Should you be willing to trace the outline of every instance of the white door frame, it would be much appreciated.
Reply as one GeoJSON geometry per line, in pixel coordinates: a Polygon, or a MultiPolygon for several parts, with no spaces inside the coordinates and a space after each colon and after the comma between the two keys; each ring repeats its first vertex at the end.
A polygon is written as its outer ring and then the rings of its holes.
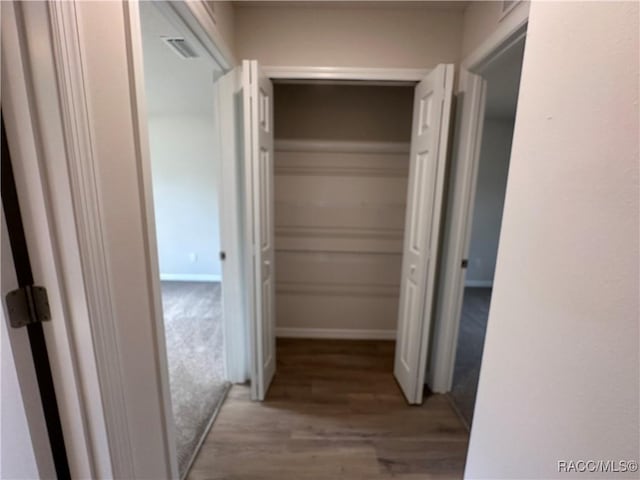
{"type": "Polygon", "coordinates": [[[460,93],[474,92],[473,97],[464,99],[463,118],[459,119],[460,131],[456,132],[457,149],[456,172],[451,184],[453,189],[448,214],[450,229],[446,232],[448,243],[445,247],[440,276],[440,288],[432,343],[433,347],[427,371],[427,382],[434,393],[444,393],[451,390],[454,369],[466,270],[461,268],[461,263],[468,252],[471,233],[471,217],[473,210],[484,118],[485,92],[474,84],[467,72],[482,76],[483,71],[525,37],[528,20],[529,3],[524,1],[505,16],[499,26],[481,45],[462,61],[458,89],[460,93]]]}
{"type": "Polygon", "coordinates": [[[316,66],[262,66],[262,72],[273,81],[293,81],[297,80],[320,81],[351,81],[386,82],[414,84],[422,80],[431,70],[426,68],[422,69],[416,68],[378,68],[356,67],[316,66]]]}
{"type": "MultiPolygon", "coordinates": [[[[2,59],[13,67],[4,69],[2,105],[10,139],[15,139],[20,149],[15,152],[16,178],[35,279],[47,287],[54,320],[45,329],[72,476],[80,478],[122,478],[147,477],[178,478],[159,294],[154,224],[148,207],[152,205],[146,134],[140,121],[144,105],[141,71],[142,63],[138,5],[134,2],[104,4],[100,7],[126,36],[111,39],[114,58],[127,58],[126,64],[119,61],[117,75],[128,77],[134,150],[125,150],[137,163],[137,191],[140,204],[132,209],[147,219],[141,227],[146,244],[154,246],[144,253],[144,279],[151,287],[137,300],[141,307],[134,310],[152,312],[153,319],[140,318],[140,327],[131,326],[137,335],[149,327],[151,332],[133,341],[125,341],[128,330],[116,313],[125,308],[114,294],[126,288],[110,271],[110,258],[117,246],[110,243],[102,221],[101,177],[98,160],[106,145],[95,145],[96,119],[92,114],[91,95],[96,95],[85,76],[92,58],[84,52],[83,28],[97,20],[96,13],[79,2],[51,2],[47,3],[3,4],[2,59]],[[139,358],[141,347],[145,351],[142,366],[123,364],[124,358],[139,358]],[[138,389],[132,369],[154,378],[140,378],[138,389]],[[150,395],[157,395],[157,402],[148,402],[150,395]],[[141,442],[143,435],[156,437],[141,442]]],[[[195,37],[199,38],[224,72],[235,63],[215,26],[211,10],[204,1],[167,2],[163,8],[170,8],[195,37]]]]}

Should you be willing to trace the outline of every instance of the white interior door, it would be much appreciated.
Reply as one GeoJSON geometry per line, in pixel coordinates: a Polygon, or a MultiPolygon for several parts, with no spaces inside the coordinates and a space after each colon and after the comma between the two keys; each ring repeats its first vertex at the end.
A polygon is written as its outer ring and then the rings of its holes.
{"type": "Polygon", "coordinates": [[[409,180],[405,226],[400,301],[396,346],[394,373],[409,403],[414,404],[422,402],[429,338],[431,315],[433,304],[439,235],[453,89],[454,65],[439,65],[420,82],[415,88],[411,144],[409,180]]]}
{"type": "Polygon", "coordinates": [[[248,274],[252,282],[249,313],[251,337],[252,377],[252,399],[263,400],[275,372],[275,298],[273,202],[273,87],[271,81],[260,72],[258,62],[245,60],[242,65],[245,150],[245,173],[247,200],[247,229],[250,257],[248,274]]]}

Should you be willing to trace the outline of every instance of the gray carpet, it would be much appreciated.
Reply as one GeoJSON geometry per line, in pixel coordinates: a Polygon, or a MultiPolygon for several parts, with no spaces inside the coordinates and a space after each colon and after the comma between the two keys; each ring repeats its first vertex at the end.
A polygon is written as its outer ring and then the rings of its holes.
{"type": "Polygon", "coordinates": [[[181,478],[185,475],[220,404],[223,400],[229,385],[224,379],[224,350],[220,283],[206,282],[162,282],[162,294],[171,394],[176,431],[176,438],[179,470],[181,478]]]}
{"type": "Polygon", "coordinates": [[[452,390],[451,395],[460,412],[471,426],[478,384],[479,374],[487,324],[492,288],[474,288],[466,287],[464,293],[461,320],[460,324],[452,390]]]}

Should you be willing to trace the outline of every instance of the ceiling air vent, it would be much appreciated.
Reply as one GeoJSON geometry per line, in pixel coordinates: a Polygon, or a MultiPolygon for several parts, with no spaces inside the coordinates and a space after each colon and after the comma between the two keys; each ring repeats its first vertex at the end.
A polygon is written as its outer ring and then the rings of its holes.
{"type": "Polygon", "coordinates": [[[162,40],[179,56],[184,59],[197,58],[198,55],[195,49],[182,37],[162,37],[162,40]]]}

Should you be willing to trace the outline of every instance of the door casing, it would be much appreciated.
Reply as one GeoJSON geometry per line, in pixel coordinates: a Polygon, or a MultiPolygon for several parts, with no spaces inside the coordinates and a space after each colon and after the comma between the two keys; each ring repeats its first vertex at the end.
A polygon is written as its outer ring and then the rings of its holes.
{"type": "Polygon", "coordinates": [[[447,219],[449,226],[445,234],[446,241],[443,259],[434,325],[431,353],[426,376],[427,382],[434,393],[445,393],[451,391],[464,288],[465,272],[460,266],[468,251],[471,233],[471,220],[477,176],[484,117],[486,89],[476,77],[494,61],[525,37],[528,20],[528,1],[514,8],[492,35],[462,62],[459,77],[458,94],[463,96],[458,120],[461,127],[456,133],[457,141],[455,147],[455,176],[452,180],[447,219]]]}

